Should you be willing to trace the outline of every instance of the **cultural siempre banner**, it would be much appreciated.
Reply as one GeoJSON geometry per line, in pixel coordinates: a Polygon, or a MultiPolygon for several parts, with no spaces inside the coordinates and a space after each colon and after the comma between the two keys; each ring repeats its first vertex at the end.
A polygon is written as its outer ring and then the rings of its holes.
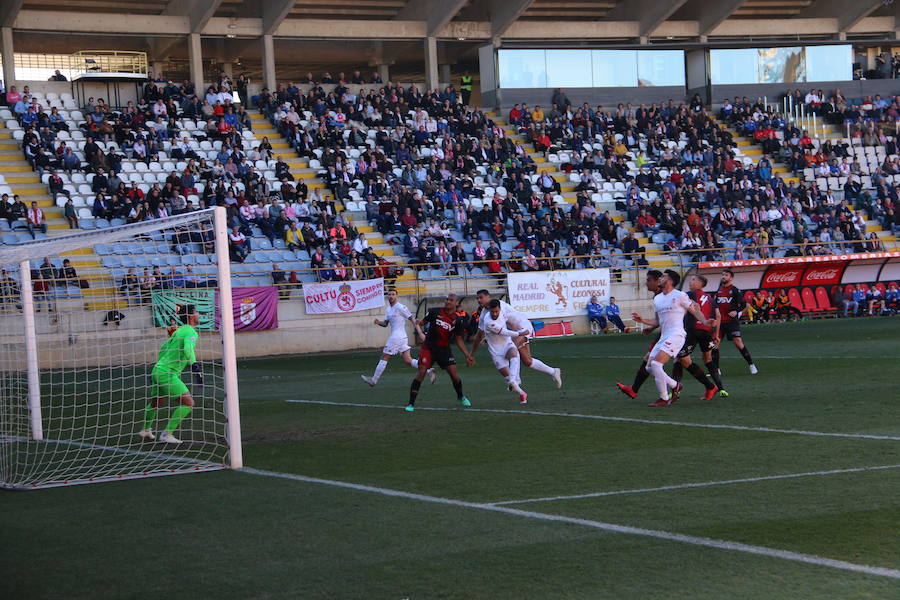
{"type": "Polygon", "coordinates": [[[215,291],[210,289],[173,289],[169,290],[153,290],[151,297],[151,301],[154,323],[155,327],[168,327],[172,318],[180,323],[177,318],[177,309],[179,305],[193,304],[198,312],[200,320],[197,329],[203,331],[214,331],[217,327],[215,312],[215,291]]]}
{"type": "Polygon", "coordinates": [[[596,295],[601,303],[607,303],[610,296],[610,281],[609,268],[556,271],[535,271],[508,274],[508,292],[510,305],[530,318],[548,318],[583,315],[592,295],[596,295]]]}
{"type": "Polygon", "coordinates": [[[373,279],[357,281],[320,283],[316,284],[308,283],[303,285],[304,296],[307,314],[347,313],[384,307],[384,278],[373,279]]]}
{"type": "MultiPolygon", "coordinates": [[[[265,330],[278,328],[278,290],[274,285],[264,287],[237,287],[232,289],[232,304],[235,332],[265,330]]],[[[216,317],[217,328],[221,317],[217,310],[216,317]]]]}

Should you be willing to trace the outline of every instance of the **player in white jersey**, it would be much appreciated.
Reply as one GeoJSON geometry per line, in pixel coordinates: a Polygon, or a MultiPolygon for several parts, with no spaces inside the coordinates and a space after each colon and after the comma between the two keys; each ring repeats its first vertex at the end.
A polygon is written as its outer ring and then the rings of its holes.
{"type": "Polygon", "coordinates": [[[520,388],[520,358],[518,350],[512,340],[519,335],[519,329],[509,329],[507,319],[502,313],[500,301],[492,298],[489,303],[487,310],[480,315],[477,333],[473,342],[471,353],[473,356],[481,344],[482,340],[486,341],[494,365],[507,381],[509,389],[518,395],[520,404],[527,404],[527,393],[520,388]]]}
{"type": "Polygon", "coordinates": [[[676,401],[683,386],[666,374],[663,365],[671,358],[675,357],[683,347],[686,335],[684,324],[685,313],[689,312],[700,322],[714,325],[714,320],[707,319],[688,295],[675,288],[680,280],[680,274],[671,270],[665,270],[660,280],[660,293],[655,296],[653,302],[656,315],[651,319],[644,319],[639,313],[632,313],[632,318],[637,322],[652,327],[660,327],[660,339],[649,353],[648,372],[653,375],[661,398],[650,406],[668,406],[676,401]],[[674,390],[669,395],[669,388],[674,390]]]}
{"type": "MultiPolygon", "coordinates": [[[[371,386],[375,386],[386,368],[389,360],[393,356],[400,354],[405,363],[418,370],[418,360],[412,358],[406,328],[406,321],[412,322],[415,331],[420,339],[424,339],[424,335],[420,327],[407,307],[398,301],[398,295],[396,290],[389,290],[388,295],[388,301],[389,305],[386,311],[384,320],[375,319],[374,324],[383,327],[391,327],[391,333],[383,348],[382,355],[372,376],[361,375],[362,380],[371,386]]],[[[432,385],[435,381],[435,374],[433,369],[429,369],[428,372],[432,385]]]]}
{"type": "MultiPolygon", "coordinates": [[[[506,320],[507,325],[510,330],[515,330],[519,333],[513,340],[518,350],[521,362],[525,366],[549,375],[553,378],[558,388],[562,386],[561,370],[550,366],[531,355],[530,341],[534,336],[534,329],[529,319],[523,314],[504,301],[499,301],[501,314],[506,320]]],[[[491,300],[491,294],[485,289],[476,291],[476,298],[479,305],[481,314],[486,314],[491,300]]]]}

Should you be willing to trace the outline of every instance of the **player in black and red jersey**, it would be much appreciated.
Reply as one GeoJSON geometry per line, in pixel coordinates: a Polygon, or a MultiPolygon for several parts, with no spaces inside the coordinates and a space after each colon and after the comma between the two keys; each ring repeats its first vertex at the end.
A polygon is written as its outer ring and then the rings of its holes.
{"type": "MultiPolygon", "coordinates": [[[[684,323],[687,334],[684,346],[677,356],[678,360],[673,367],[673,379],[680,382],[685,369],[706,388],[706,394],[700,399],[710,401],[718,391],[726,396],[716,365],[712,363],[711,355],[714,345],[712,336],[714,328],[705,323],[700,322],[690,313],[685,315],[684,323]],[[692,361],[691,356],[696,346],[700,348],[712,381],[706,375],[700,367],[692,361]]],[[[694,275],[689,282],[688,296],[698,305],[705,318],[712,319],[718,313],[710,295],[705,292],[704,288],[707,284],[707,279],[701,275],[694,275]]]]}
{"type": "MultiPolygon", "coordinates": [[[[719,314],[718,327],[714,333],[713,338],[717,345],[724,333],[726,339],[734,343],[747,363],[751,374],[757,374],[758,370],[754,363],[750,354],[743,341],[740,326],[740,315],[746,306],[741,290],[733,285],[734,273],[730,268],[722,271],[721,283],[716,294],[716,301],[719,314]]],[[[713,353],[713,358],[718,371],[719,359],[718,348],[713,353]]]]}
{"type": "Polygon", "coordinates": [[[458,314],[459,298],[454,294],[448,294],[444,308],[429,310],[422,322],[425,332],[425,338],[422,343],[418,361],[418,372],[411,384],[409,402],[405,409],[408,412],[413,412],[415,403],[421,384],[430,368],[435,364],[447,372],[450,377],[460,403],[464,408],[472,405],[463,394],[461,379],[458,374],[455,358],[453,356],[450,344],[454,341],[466,358],[467,365],[472,365],[474,361],[465,344],[466,326],[466,319],[458,314]]]}
{"type": "MultiPolygon", "coordinates": [[[[647,369],[647,363],[649,356],[649,351],[651,351],[659,340],[659,335],[657,335],[654,341],[650,345],[648,349],[648,354],[644,356],[643,361],[637,372],[632,385],[630,386],[617,382],[616,387],[623,393],[632,399],[637,397],[639,390],[644,382],[649,376],[647,369]]],[[[660,280],[663,274],[658,270],[651,270],[647,272],[645,284],[648,291],[654,296],[661,292],[660,280]]],[[[643,329],[643,334],[648,335],[657,328],[656,327],[643,329]]]]}

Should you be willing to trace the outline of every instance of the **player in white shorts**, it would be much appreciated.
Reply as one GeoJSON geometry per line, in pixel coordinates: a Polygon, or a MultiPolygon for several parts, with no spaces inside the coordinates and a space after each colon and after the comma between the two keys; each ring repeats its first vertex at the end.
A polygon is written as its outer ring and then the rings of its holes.
{"type": "Polygon", "coordinates": [[[688,311],[700,322],[714,325],[714,321],[706,318],[698,307],[687,294],[675,288],[680,280],[680,274],[671,270],[665,270],[659,281],[661,291],[653,299],[655,314],[654,319],[643,319],[639,313],[632,313],[632,317],[635,321],[651,327],[660,327],[660,339],[650,351],[647,371],[654,376],[660,398],[649,406],[668,406],[676,401],[683,386],[666,374],[663,366],[669,359],[678,355],[685,342],[684,316],[688,311]],[[668,394],[672,387],[672,395],[668,394]]]}
{"type": "MultiPolygon", "coordinates": [[[[388,295],[388,301],[389,305],[386,311],[384,320],[375,319],[374,324],[383,327],[391,327],[391,333],[383,348],[382,355],[376,367],[372,376],[361,375],[362,380],[371,386],[375,386],[386,368],[389,360],[393,356],[400,354],[405,363],[416,369],[418,368],[418,360],[412,358],[406,330],[406,321],[412,322],[415,332],[420,339],[424,339],[424,335],[420,327],[407,307],[398,301],[398,295],[396,290],[389,290],[388,295]]],[[[434,369],[429,369],[428,372],[432,385],[435,381],[434,369]]]]}
{"type": "MultiPolygon", "coordinates": [[[[507,327],[519,333],[513,340],[519,352],[521,363],[527,367],[549,375],[553,378],[558,388],[562,386],[561,370],[550,366],[531,355],[530,341],[535,335],[533,327],[529,319],[506,302],[498,300],[500,304],[501,315],[506,319],[507,327]]],[[[486,314],[491,300],[491,294],[485,289],[476,291],[476,298],[482,314],[486,314]]]]}
{"type": "Polygon", "coordinates": [[[518,395],[520,404],[527,404],[527,393],[520,388],[520,359],[518,350],[513,342],[513,338],[519,336],[519,331],[509,329],[506,318],[502,314],[500,301],[492,298],[488,305],[487,311],[481,314],[479,320],[479,329],[473,342],[471,353],[473,356],[481,344],[482,340],[486,341],[494,365],[507,381],[509,389],[518,395]]]}

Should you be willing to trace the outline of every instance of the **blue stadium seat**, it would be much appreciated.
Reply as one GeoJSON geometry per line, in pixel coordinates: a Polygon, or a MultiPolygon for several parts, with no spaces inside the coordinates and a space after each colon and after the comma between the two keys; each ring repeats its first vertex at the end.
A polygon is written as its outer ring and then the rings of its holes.
{"type": "Polygon", "coordinates": [[[119,259],[115,257],[111,256],[106,256],[102,258],[102,264],[105,268],[109,268],[111,269],[117,267],[121,264],[119,259]]]}
{"type": "Polygon", "coordinates": [[[19,240],[17,235],[13,234],[4,234],[1,239],[4,244],[16,244],[19,240]]]}

